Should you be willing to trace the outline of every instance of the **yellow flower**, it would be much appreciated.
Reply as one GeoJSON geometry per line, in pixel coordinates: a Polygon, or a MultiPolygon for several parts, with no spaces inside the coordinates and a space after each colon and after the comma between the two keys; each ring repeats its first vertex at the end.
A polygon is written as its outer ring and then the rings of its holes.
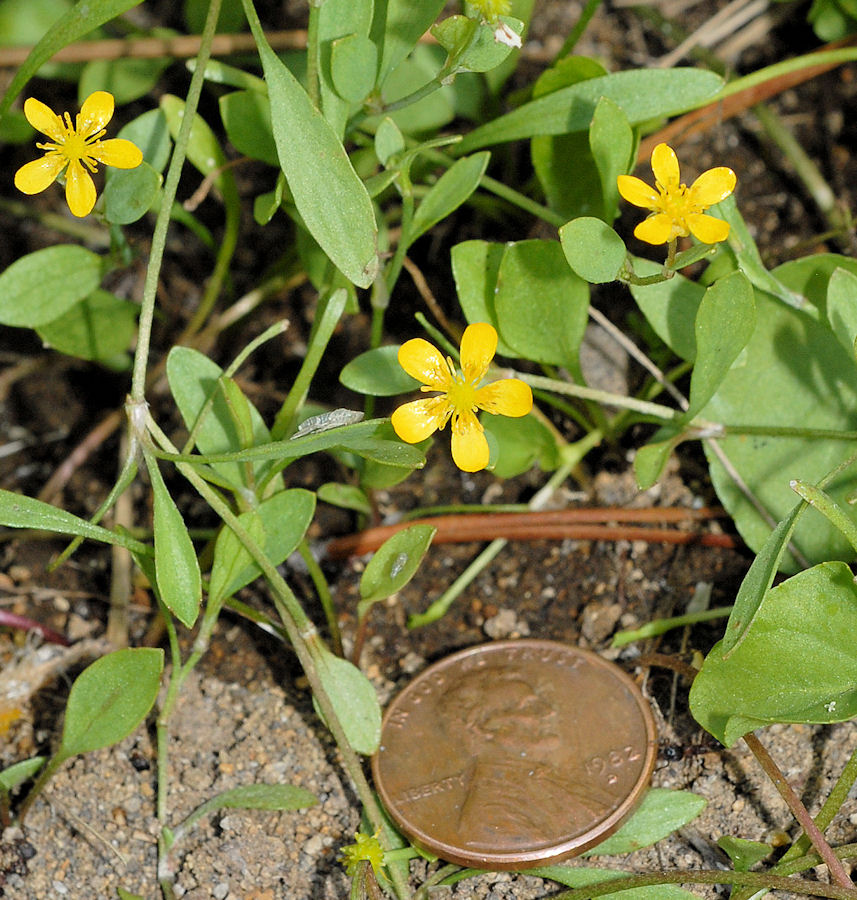
{"type": "Polygon", "coordinates": [[[17,188],[27,194],[36,194],[50,186],[65,168],[66,198],[72,214],[82,218],[90,213],[96,201],[96,189],[89,172],[96,172],[98,162],[119,168],[128,169],[138,167],[144,158],[140,149],[130,141],[123,139],[100,140],[114,112],[114,97],[108,92],[96,91],[85,100],[73,126],[69,112],[61,118],[42,102],[29,97],[24,104],[25,117],[32,126],[50,138],[52,142],[36,144],[46,153],[42,158],[26,164],[16,172],[14,181],[17,188]]]}
{"type": "Polygon", "coordinates": [[[728,167],[713,168],[700,175],[689,188],[680,181],[680,168],[675,152],[664,142],[653,148],[651,164],[655,179],[654,189],[638,178],[626,175],[617,176],[618,190],[622,197],[633,205],[651,210],[651,214],[635,228],[634,234],[639,239],[655,245],[674,241],[677,237],[692,234],[701,242],[711,244],[726,240],[730,229],[729,223],[703,213],[707,208],[723,200],[731,194],[736,184],[736,174],[728,167]]]}
{"type": "Polygon", "coordinates": [[[347,874],[352,877],[356,876],[360,862],[366,861],[371,865],[373,872],[377,875],[383,862],[384,852],[378,839],[379,831],[372,836],[365,835],[360,833],[355,834],[356,843],[343,848],[339,859],[345,866],[347,874]]]}
{"type": "Polygon", "coordinates": [[[497,331],[488,323],[475,323],[467,327],[462,338],[460,352],[462,368],[458,371],[450,357],[444,358],[432,344],[421,338],[409,340],[399,348],[398,359],[403,369],[410,375],[423,383],[421,391],[437,391],[439,395],[406,403],[395,410],[390,419],[396,434],[407,443],[419,443],[451,420],[453,462],[463,471],[474,472],[485,468],[489,460],[489,446],[482,427],[476,415],[477,409],[512,417],[522,417],[531,411],[533,401],[531,388],[519,379],[504,379],[479,387],[486,374],[497,347],[497,331]]]}

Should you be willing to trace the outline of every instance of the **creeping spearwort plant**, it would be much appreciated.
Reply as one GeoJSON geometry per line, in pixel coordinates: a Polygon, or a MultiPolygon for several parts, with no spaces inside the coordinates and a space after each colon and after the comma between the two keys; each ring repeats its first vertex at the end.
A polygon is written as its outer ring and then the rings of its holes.
{"type": "MultiPolygon", "coordinates": [[[[354,898],[418,900],[474,874],[436,861],[408,869],[421,852],[392,828],[363,769],[380,737],[380,703],[359,661],[374,604],[403,598],[439,531],[432,518],[389,532],[362,571],[353,634],[339,634],[343,601],[314,554],[317,500],[337,505],[363,524],[378,514],[377,491],[414,478],[442,452],[430,439],[449,423],[453,463],[483,484],[528,472],[529,510],[542,515],[568,481],[599,462],[602,445],[632,452],[639,488],[651,487],[687,442],[701,443],[715,493],[754,555],[719,643],[706,656],[687,699],[697,722],[727,747],[743,738],[780,791],[802,832],[776,863],[765,843],[720,839],[735,871],[696,869],[635,874],[577,863],[530,872],[570,888],[564,899],[614,895],[692,900],[681,884],[732,884],[735,900],[774,890],[855,900],[857,894],[839,858],[855,858],[854,846],[831,847],[825,834],[857,779],[857,757],[851,759],[813,820],[752,731],[781,722],[829,724],[857,716],[857,667],[854,662],[857,463],[857,262],[836,252],[800,257],[769,270],[741,214],[742,166],[728,157],[686,185],[671,138],[653,131],[672,117],[724,103],[779,78],[857,59],[850,45],[790,59],[729,82],[702,65],[608,71],[596,58],[572,53],[599,3],[588,1],[557,55],[532,81],[523,69],[510,81],[534,14],[531,0],[478,0],[446,16],[444,0],[328,0],[310,5],[302,44],[271,31],[250,0],[185,3],[187,32],[180,41],[152,29],[165,58],[136,57],[132,38],[117,59],[90,59],[81,70],[45,68],[57,52],[110,28],[136,35],[141,24],[124,18],[136,0],[107,0],[67,6],[30,51],[0,102],[0,135],[29,142],[29,126],[47,136],[41,159],[21,157],[13,185],[30,196],[63,179],[71,218],[2,197],[2,211],[20,229],[0,279],[0,327],[33,331],[46,361],[72,356],[81,369],[112,372],[128,397],[75,449],[39,498],[0,489],[0,525],[70,538],[58,566],[86,539],[111,549],[111,601],[99,657],[74,680],[56,746],[0,772],[0,823],[22,823],[69,759],[118,743],[152,716],[157,753],[158,866],[151,879],[166,900],[186,892],[181,849],[197,822],[224,807],[300,812],[318,801],[301,783],[232,783],[180,816],[171,779],[174,714],[189,676],[207,652],[223,615],[240,616],[291,646],[362,810],[361,831],[340,857],[354,898]],[[115,483],[86,512],[53,505],[70,473],[93,447],[121,428],[115,483]],[[609,390],[591,374],[580,351],[589,327],[600,327],[638,369],[634,390],[609,390]],[[129,609],[133,569],[164,624],[165,647],[130,647],[129,609]],[[35,74],[55,109],[71,106],[56,72],[77,78],[81,108],[74,121],[32,96],[15,106],[35,74]],[[623,200],[647,213],[632,234],[645,245],[667,245],[667,261],[642,256],[617,221],[623,200]],[[163,262],[167,244],[193,255],[197,281],[171,278],[163,262]],[[277,381],[276,401],[247,389],[255,360],[277,381]],[[402,274],[412,279],[432,316],[411,318],[402,274]],[[630,293],[635,315],[616,320],[609,283],[630,293]],[[361,351],[343,362],[330,347],[344,334],[358,335],[361,351]],[[654,186],[634,175],[642,139],[648,142],[654,186]],[[213,60],[217,24],[236,33],[216,46],[256,48],[213,60]],[[189,83],[170,61],[190,41],[195,49],[189,83]],[[267,607],[251,607],[240,594],[252,581],[264,585],[267,607]],[[313,588],[293,586],[292,554],[299,555],[313,588]],[[795,876],[824,862],[833,884],[795,876]],[[388,399],[417,390],[429,395],[394,406],[388,399]],[[100,200],[93,179],[100,163],[108,167],[100,200]],[[531,171],[508,149],[524,141],[531,171]],[[327,461],[297,472],[296,463],[319,454],[327,461]],[[430,242],[432,272],[419,268],[430,242]],[[305,473],[335,472],[323,485],[305,473]],[[285,295],[297,325],[282,318],[285,295]],[[105,137],[115,111],[117,137],[105,137]],[[285,345],[295,356],[279,367],[285,345]]],[[[655,843],[698,816],[705,800],[688,792],[653,789],[625,826],[590,854],[621,856],[655,843]]],[[[486,548],[408,621],[414,628],[457,613],[455,602],[507,543],[493,532],[486,548]]],[[[833,2],[813,4],[815,28],[847,32],[848,16],[833,2]]],[[[819,173],[763,114],[808,187],[818,191],[819,173]]],[[[700,619],[697,613],[651,624],[663,630],[700,619]]]]}

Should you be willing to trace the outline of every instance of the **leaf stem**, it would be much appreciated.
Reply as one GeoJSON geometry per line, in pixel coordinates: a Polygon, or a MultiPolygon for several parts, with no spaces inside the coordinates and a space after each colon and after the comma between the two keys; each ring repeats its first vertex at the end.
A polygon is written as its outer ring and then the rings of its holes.
{"type": "Polygon", "coordinates": [[[163,188],[163,193],[153,235],[142,299],[130,397],[134,404],[141,404],[145,402],[146,375],[159,278],[173,205],[182,169],[187,153],[187,146],[205,78],[205,72],[220,11],[222,0],[211,0],[201,39],[200,47],[184,107],[184,114],[163,188]]]}

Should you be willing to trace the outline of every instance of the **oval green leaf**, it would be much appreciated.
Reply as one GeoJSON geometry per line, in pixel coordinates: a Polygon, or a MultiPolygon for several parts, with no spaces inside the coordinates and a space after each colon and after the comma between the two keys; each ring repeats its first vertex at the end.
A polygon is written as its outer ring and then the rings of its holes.
{"type": "Polygon", "coordinates": [[[269,46],[251,0],[242,0],[259,52],[267,83],[271,107],[273,132],[280,164],[299,212],[307,228],[344,276],[355,284],[365,288],[372,284],[380,266],[377,252],[377,230],[373,206],[363,183],[357,175],[340,141],[330,125],[313,105],[305,90],[269,46]]]}
{"type": "MultiPolygon", "coordinates": [[[[318,675],[350,744],[356,752],[368,756],[376,751],[380,742],[381,728],[381,711],[373,686],[362,672],[350,662],[334,655],[325,647],[313,657],[318,675]]],[[[321,714],[316,703],[316,711],[321,714]]]]}
{"type": "Polygon", "coordinates": [[[607,283],[615,280],[626,261],[627,251],[623,241],[610,226],[600,219],[592,217],[580,217],[569,222],[560,228],[559,233],[561,245],[569,266],[584,280],[593,284],[607,283]]]}
{"type": "Polygon", "coordinates": [[[347,363],[340,373],[339,380],[346,387],[359,393],[374,396],[390,396],[418,390],[420,383],[407,374],[398,362],[398,345],[389,345],[367,351],[347,363]]]}
{"type": "Polygon", "coordinates": [[[857,629],[857,591],[850,568],[842,562],[829,562],[798,573],[768,592],[742,642],[726,657],[722,641],[711,650],[693,684],[690,695],[691,711],[698,722],[726,746],[731,746],[748,731],[774,722],[820,724],[845,721],[857,715],[857,658],[852,650],[857,629]]]}
{"type": "Polygon", "coordinates": [[[13,262],[0,276],[0,325],[34,328],[54,321],[98,288],[102,272],[102,259],[96,254],[75,245],[56,245],[29,254],[13,262]]]}
{"type": "Polygon", "coordinates": [[[409,582],[416,572],[437,530],[432,525],[420,524],[411,526],[396,533],[386,541],[372,557],[362,575],[360,583],[361,603],[360,601],[361,614],[368,606],[397,592],[409,582]]]}
{"type": "Polygon", "coordinates": [[[72,756],[110,746],[122,740],[134,731],[152,709],[158,694],[163,663],[163,650],[150,648],[126,648],[109,654],[94,662],[81,673],[72,686],[66,709],[62,740],[56,759],[66,759],[72,756]]]}
{"type": "Polygon", "coordinates": [[[153,516],[156,579],[161,598],[169,610],[189,629],[196,620],[201,599],[201,577],[197,557],[185,523],[166,487],[155,459],[146,458],[152,486],[154,507],[153,516]]]}
{"type": "Polygon", "coordinates": [[[120,225],[127,225],[139,220],[153,205],[159,193],[161,182],[161,175],[145,162],[133,169],[125,170],[117,170],[106,184],[103,195],[105,217],[109,222],[120,225]]]}

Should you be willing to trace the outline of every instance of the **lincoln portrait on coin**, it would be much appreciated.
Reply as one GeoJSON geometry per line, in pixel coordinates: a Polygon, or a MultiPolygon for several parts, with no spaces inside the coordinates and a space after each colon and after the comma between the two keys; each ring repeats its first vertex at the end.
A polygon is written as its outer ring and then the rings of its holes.
{"type": "Polygon", "coordinates": [[[527,846],[588,827],[614,806],[614,798],[593,783],[574,759],[574,747],[568,747],[559,730],[559,701],[550,684],[518,670],[489,667],[467,672],[444,692],[444,705],[451,738],[460,744],[471,759],[459,778],[465,789],[459,808],[457,829],[467,844],[501,843],[506,846],[527,846]]]}

